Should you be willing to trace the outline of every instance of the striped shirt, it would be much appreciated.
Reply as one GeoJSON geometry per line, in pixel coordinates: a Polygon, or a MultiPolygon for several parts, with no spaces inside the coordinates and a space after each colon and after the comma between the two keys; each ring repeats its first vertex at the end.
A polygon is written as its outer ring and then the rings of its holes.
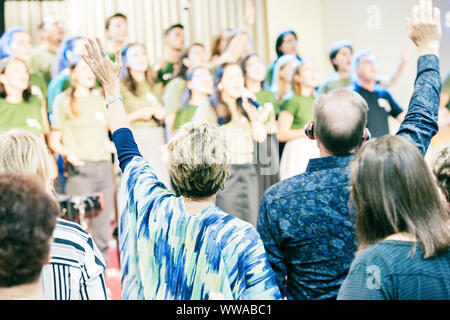
{"type": "MultiPolygon", "coordinates": [[[[208,299],[210,292],[221,292],[226,299],[270,300],[282,298],[277,285],[259,234],[252,225],[226,213],[212,205],[192,216],[187,213],[183,198],[174,195],[157,178],[153,169],[145,159],[136,155],[131,161],[123,160],[124,147],[133,155],[134,140],[130,129],[118,129],[113,135],[123,173],[121,192],[120,254],[121,262],[123,299],[171,299],[191,300],[208,299]]],[[[135,154],[140,154],[136,149],[135,154]]]]}
{"type": "Polygon", "coordinates": [[[45,300],[107,300],[107,295],[104,275],[105,265],[103,257],[89,233],[77,224],[59,218],[53,234],[53,240],[50,251],[50,262],[44,266],[41,276],[42,280],[45,300]]]}

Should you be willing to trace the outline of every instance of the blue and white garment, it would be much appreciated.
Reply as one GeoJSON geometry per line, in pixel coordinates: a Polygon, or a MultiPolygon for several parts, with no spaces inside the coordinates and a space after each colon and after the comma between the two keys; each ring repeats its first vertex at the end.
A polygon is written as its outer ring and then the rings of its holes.
{"type": "Polygon", "coordinates": [[[105,268],[105,263],[103,257],[89,233],[77,224],[66,220],[58,219],[53,235],[53,240],[50,251],[50,261],[44,267],[41,275],[45,299],[50,300],[107,300],[107,294],[104,274],[105,268]]]}
{"type": "Polygon", "coordinates": [[[210,292],[222,293],[226,299],[262,299],[267,300],[280,299],[281,296],[259,235],[252,225],[226,213],[212,205],[195,215],[187,214],[183,197],[178,197],[167,189],[157,178],[150,164],[139,155],[130,130],[123,128],[114,132],[113,137],[123,172],[121,192],[120,254],[121,262],[123,299],[174,299],[189,300],[208,299],[210,292]],[[125,163],[124,158],[125,150],[134,156],[125,163]]]}

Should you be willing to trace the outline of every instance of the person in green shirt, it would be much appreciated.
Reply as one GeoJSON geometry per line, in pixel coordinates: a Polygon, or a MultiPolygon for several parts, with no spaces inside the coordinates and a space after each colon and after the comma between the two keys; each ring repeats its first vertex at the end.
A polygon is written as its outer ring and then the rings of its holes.
{"type": "MultiPolygon", "coordinates": [[[[349,87],[355,80],[352,71],[353,47],[351,43],[347,41],[335,41],[332,45],[330,52],[330,61],[335,71],[335,72],[322,82],[318,89],[318,94],[325,94],[333,90],[349,87]]],[[[402,50],[401,57],[401,61],[394,73],[389,77],[381,76],[377,76],[377,84],[387,87],[393,86],[399,79],[404,69],[409,58],[409,52],[406,47],[402,50]]]]}
{"type": "Polygon", "coordinates": [[[42,111],[42,101],[37,95],[33,95],[30,83],[30,76],[26,65],[22,60],[11,58],[6,58],[1,61],[0,68],[0,132],[5,132],[14,129],[21,129],[33,133],[45,142],[44,134],[45,128],[42,111]]]}
{"type": "Polygon", "coordinates": [[[163,101],[163,105],[166,111],[165,124],[168,138],[170,138],[174,131],[174,121],[176,114],[180,107],[184,106],[184,101],[181,105],[181,100],[186,89],[187,70],[195,68],[198,66],[204,66],[207,62],[207,56],[203,45],[199,43],[193,43],[182,55],[177,64],[177,69],[178,71],[176,77],[171,80],[164,89],[163,101]]]}
{"type": "Polygon", "coordinates": [[[293,80],[293,97],[283,103],[279,117],[279,128],[278,137],[281,142],[287,142],[283,152],[280,164],[280,177],[282,180],[304,172],[309,160],[319,156],[319,150],[316,143],[307,138],[305,133],[304,128],[309,121],[313,119],[313,109],[315,88],[317,87],[319,80],[318,70],[310,63],[304,61],[300,66],[295,69],[293,80]]]}
{"type": "Polygon", "coordinates": [[[65,32],[64,24],[60,18],[52,14],[45,16],[42,22],[39,26],[39,33],[41,37],[41,44],[33,49],[29,65],[31,69],[40,72],[44,76],[47,86],[51,80],[51,67],[59,46],[64,38],[65,32]]]}
{"type": "Polygon", "coordinates": [[[80,36],[74,36],[64,39],[59,47],[51,69],[52,79],[49,84],[48,89],[47,111],[50,117],[53,111],[53,101],[59,94],[70,87],[70,78],[69,80],[70,73],[69,64],[79,60],[81,56],[81,51],[84,38],[80,36]]]}
{"type": "Polygon", "coordinates": [[[292,54],[296,55],[298,60],[301,62],[303,60],[299,57],[298,53],[298,38],[296,34],[293,30],[287,30],[279,34],[277,38],[275,47],[277,56],[277,59],[271,63],[268,69],[266,77],[266,83],[269,89],[272,85],[273,81],[273,74],[275,67],[276,63],[277,63],[279,58],[280,58],[284,55],[292,54]]]}
{"type": "Polygon", "coordinates": [[[174,131],[178,130],[184,124],[191,121],[199,105],[209,98],[213,91],[214,87],[213,77],[206,66],[197,66],[188,72],[187,77],[187,84],[185,92],[180,104],[184,105],[177,111],[174,122],[174,131]]]}
{"type": "Polygon", "coordinates": [[[112,61],[115,61],[115,51],[118,47],[122,49],[125,47],[128,37],[128,23],[126,15],[119,13],[115,13],[115,14],[107,18],[105,25],[105,34],[107,41],[105,44],[107,52],[112,61]]]}
{"type": "Polygon", "coordinates": [[[161,82],[165,86],[174,76],[175,66],[179,59],[181,55],[184,48],[185,40],[184,27],[180,24],[176,24],[171,26],[165,30],[163,39],[165,48],[163,56],[154,67],[154,70],[156,74],[157,82],[161,82]]]}
{"type": "Polygon", "coordinates": [[[153,76],[154,74],[148,60],[146,49],[143,44],[133,43],[126,46],[122,54],[121,93],[123,97],[123,103],[136,141],[143,156],[150,161],[158,176],[168,187],[171,186],[170,177],[167,163],[164,157],[164,150],[166,142],[165,131],[163,125],[166,112],[161,103],[162,93],[162,83],[155,83],[153,76]]]}
{"type": "Polygon", "coordinates": [[[279,181],[279,142],[277,136],[278,127],[276,117],[279,112],[277,100],[274,94],[270,91],[262,89],[266,73],[266,68],[259,55],[255,53],[250,53],[241,61],[241,66],[245,79],[245,85],[248,90],[255,95],[258,108],[261,113],[266,112],[267,118],[265,122],[265,126],[267,131],[267,140],[256,144],[255,153],[259,183],[259,190],[260,200],[268,188],[279,181]]]}
{"type": "Polygon", "coordinates": [[[104,97],[95,89],[96,78],[86,63],[81,59],[77,61],[73,61],[69,64],[71,87],[60,94],[62,98],[56,111],[49,142],[50,148],[57,154],[61,155],[66,162],[68,175],[65,187],[65,193],[70,196],[81,196],[96,193],[101,193],[104,200],[104,208],[98,216],[87,219],[87,228],[91,231],[94,240],[106,261],[108,261],[107,249],[110,238],[110,226],[114,208],[113,173],[111,154],[116,151],[108,136],[108,127],[104,97]]]}

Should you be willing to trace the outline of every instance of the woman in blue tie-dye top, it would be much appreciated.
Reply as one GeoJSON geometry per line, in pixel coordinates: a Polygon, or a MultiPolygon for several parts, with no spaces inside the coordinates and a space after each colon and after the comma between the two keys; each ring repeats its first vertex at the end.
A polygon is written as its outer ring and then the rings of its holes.
{"type": "Polygon", "coordinates": [[[150,164],[140,154],[133,138],[121,100],[119,87],[120,51],[116,50],[116,59],[114,64],[104,52],[100,42],[89,39],[85,46],[85,53],[83,57],[102,84],[106,94],[109,120],[122,171],[120,241],[123,299],[208,299],[211,293],[221,293],[225,299],[280,299],[281,296],[259,235],[253,226],[214,207],[216,193],[223,185],[229,174],[229,156],[222,133],[217,127],[206,124],[188,124],[182,127],[169,144],[169,165],[172,177],[181,195],[177,196],[158,180],[150,164]]]}

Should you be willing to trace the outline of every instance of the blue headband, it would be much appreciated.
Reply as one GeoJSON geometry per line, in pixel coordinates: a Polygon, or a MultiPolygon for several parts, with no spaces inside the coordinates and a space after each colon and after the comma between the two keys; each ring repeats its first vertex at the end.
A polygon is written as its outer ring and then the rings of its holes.
{"type": "Polygon", "coordinates": [[[11,56],[12,54],[11,43],[15,34],[21,32],[26,32],[25,28],[20,26],[16,27],[12,27],[5,31],[5,33],[1,36],[0,41],[0,59],[7,58],[11,56]]]}

